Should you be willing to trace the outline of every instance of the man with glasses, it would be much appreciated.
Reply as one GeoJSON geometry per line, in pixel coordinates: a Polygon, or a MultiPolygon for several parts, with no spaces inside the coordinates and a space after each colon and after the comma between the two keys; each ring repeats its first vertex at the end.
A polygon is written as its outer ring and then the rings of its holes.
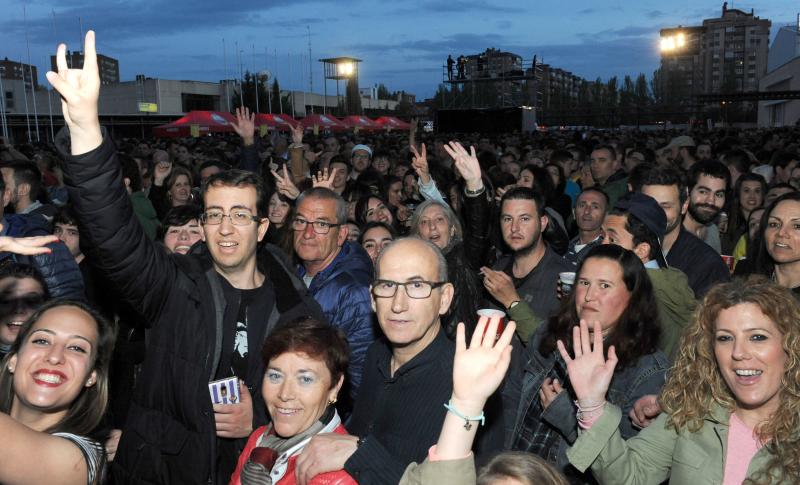
{"type": "Polygon", "coordinates": [[[447,280],[447,264],[441,252],[432,243],[416,238],[405,238],[394,241],[380,254],[376,262],[376,278],[371,287],[373,306],[385,338],[376,340],[367,353],[361,387],[348,428],[352,435],[324,434],[314,436],[297,461],[297,475],[299,484],[321,472],[344,469],[361,485],[398,483],[407,465],[413,461],[420,462],[426,458],[428,449],[437,439],[447,410],[443,406],[451,396],[454,345],[445,334],[439,317],[448,311],[455,287],[447,280]]]}
{"type": "Polygon", "coordinates": [[[297,275],[302,278],[314,299],[319,303],[329,322],[334,326],[342,329],[347,338],[351,353],[350,365],[348,369],[350,397],[355,397],[361,380],[362,368],[367,349],[374,339],[372,311],[369,290],[372,273],[372,263],[367,253],[356,243],[347,241],[348,229],[346,223],[346,203],[339,195],[327,188],[317,187],[304,191],[296,201],[296,213],[291,225],[295,252],[301,263],[297,269],[297,275]]]}
{"type": "Polygon", "coordinates": [[[353,147],[351,151],[351,162],[352,170],[349,177],[353,180],[357,180],[360,175],[370,167],[372,158],[372,150],[367,145],[359,144],[353,147]]]}
{"type": "Polygon", "coordinates": [[[196,244],[190,255],[170,255],[146,237],[132,210],[112,141],[100,126],[97,111],[100,84],[93,31],[86,35],[83,70],[67,69],[64,44],[60,45],[57,56],[58,74],[50,73],[50,80],[62,96],[62,108],[69,131],[62,131],[56,141],[61,152],[66,184],[80,226],[84,253],[149,323],[147,350],[113,465],[115,483],[228,483],[239,453],[252,430],[268,421],[260,389],[265,368],[258,352],[271,330],[308,314],[324,321],[324,315],[275,247],[256,248],[268,229],[267,195],[257,174],[233,169],[210,176],[203,186],[204,213],[201,218],[204,244],[196,244]],[[212,406],[208,383],[232,375],[240,379],[240,403],[212,406]]]}

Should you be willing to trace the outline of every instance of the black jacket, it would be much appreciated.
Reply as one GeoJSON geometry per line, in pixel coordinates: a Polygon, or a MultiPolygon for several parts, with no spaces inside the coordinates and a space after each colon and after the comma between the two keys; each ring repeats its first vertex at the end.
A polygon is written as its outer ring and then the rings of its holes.
{"type": "MultiPolygon", "coordinates": [[[[208,384],[214,378],[222,351],[223,322],[226,306],[237,302],[226,301],[225,292],[207,251],[201,246],[197,255],[170,255],[146,237],[132,209],[112,143],[106,135],[102,145],[90,153],[72,158],[64,148],[65,129],[58,137],[65,161],[65,181],[79,221],[79,228],[87,255],[150,324],[145,359],[113,466],[116,483],[176,484],[213,483],[216,474],[217,440],[208,384]]],[[[317,304],[306,294],[304,285],[294,277],[277,249],[267,244],[258,253],[259,266],[274,287],[276,304],[266,316],[257,341],[263,341],[271,330],[299,316],[310,314],[326,322],[317,304]]],[[[244,379],[253,398],[254,428],[267,422],[266,409],[261,397],[260,386],[264,370],[259,357],[260,352],[254,351],[244,379]]]]}

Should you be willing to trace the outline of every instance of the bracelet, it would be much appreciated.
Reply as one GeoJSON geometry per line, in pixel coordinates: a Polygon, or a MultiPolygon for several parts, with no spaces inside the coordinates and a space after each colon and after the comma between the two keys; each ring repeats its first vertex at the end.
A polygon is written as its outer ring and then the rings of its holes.
{"type": "Polygon", "coordinates": [[[293,149],[304,148],[303,144],[302,143],[298,144],[294,144],[294,143],[289,146],[289,149],[293,149]]]}
{"type": "Polygon", "coordinates": [[[485,186],[483,186],[479,189],[474,191],[470,190],[465,187],[464,190],[466,196],[471,197],[476,197],[484,193],[485,191],[485,186]]]}
{"type": "Polygon", "coordinates": [[[483,411],[481,411],[481,414],[477,416],[466,416],[460,412],[452,405],[452,401],[448,401],[444,406],[447,410],[460,418],[465,420],[464,429],[468,431],[473,427],[470,421],[479,421],[481,426],[485,425],[485,416],[483,411]]]}
{"type": "Polygon", "coordinates": [[[591,402],[585,406],[581,406],[578,400],[575,400],[574,403],[578,410],[577,411],[576,416],[579,421],[586,421],[591,419],[601,414],[602,413],[606,403],[606,401],[599,402],[595,403],[591,402]]]}

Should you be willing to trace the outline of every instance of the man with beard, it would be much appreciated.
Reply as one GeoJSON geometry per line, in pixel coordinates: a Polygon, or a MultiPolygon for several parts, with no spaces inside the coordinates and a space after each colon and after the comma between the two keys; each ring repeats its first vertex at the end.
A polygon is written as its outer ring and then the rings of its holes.
{"type": "Polygon", "coordinates": [[[562,272],[574,271],[574,267],[555,253],[543,240],[542,235],[548,224],[548,219],[544,212],[544,202],[541,195],[527,187],[515,187],[504,194],[501,200],[500,223],[503,239],[513,253],[500,258],[491,270],[486,267],[482,268],[485,277],[489,279],[490,283],[485,281],[484,285],[492,298],[491,304],[508,311],[522,301],[527,302],[534,314],[542,318],[548,318],[557,312],[559,303],[556,293],[558,274],[562,272]]]}
{"type": "Polygon", "coordinates": [[[682,223],[686,230],[700,238],[714,249],[718,254],[721,250],[721,244],[719,234],[719,229],[714,222],[725,204],[727,191],[730,184],[730,172],[725,165],[717,161],[710,160],[697,163],[693,166],[688,175],[689,197],[688,212],[682,223]]]}
{"type": "Polygon", "coordinates": [[[682,224],[682,218],[688,207],[688,194],[682,175],[675,168],[655,166],[648,164],[643,164],[636,167],[630,174],[629,181],[634,192],[640,192],[653,198],[665,212],[667,225],[661,244],[666,260],[670,267],[677,268],[686,274],[690,286],[697,298],[702,298],[709,289],[716,283],[728,281],[731,277],[728,268],[711,247],[685,229],[682,224]]]}

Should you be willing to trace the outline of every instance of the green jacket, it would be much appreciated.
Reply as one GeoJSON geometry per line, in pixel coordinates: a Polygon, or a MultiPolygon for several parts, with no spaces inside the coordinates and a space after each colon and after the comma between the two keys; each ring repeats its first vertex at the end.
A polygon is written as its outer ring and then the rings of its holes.
{"type": "Polygon", "coordinates": [[[476,473],[474,461],[474,457],[471,453],[470,456],[462,459],[454,460],[431,461],[427,459],[420,464],[412,463],[407,467],[398,485],[474,485],[476,482],[476,473]]]}
{"type": "Polygon", "coordinates": [[[160,223],[155,210],[152,204],[144,192],[140,191],[131,194],[130,198],[134,214],[136,215],[145,233],[150,240],[155,240],[160,223]]]}
{"type": "Polygon", "coordinates": [[[606,183],[598,187],[603,190],[603,192],[607,194],[609,198],[608,208],[613,208],[618,199],[628,192],[628,177],[620,170],[611,176],[606,182],[606,183]]]}
{"type": "MultiPolygon", "coordinates": [[[[669,479],[669,485],[717,485],[723,482],[724,462],[727,451],[727,437],[730,412],[721,407],[715,408],[705,420],[701,429],[693,433],[686,430],[679,432],[666,427],[667,416],[664,412],[649,426],[627,441],[621,438],[618,425],[622,417],[620,408],[612,405],[606,405],[604,412],[589,430],[580,430],[578,439],[566,454],[572,465],[583,472],[590,466],[593,474],[600,484],[626,485],[631,484],[657,484],[669,479]]],[[[751,479],[757,471],[765,469],[771,457],[767,447],[762,447],[749,464],[747,476],[751,479]]],[[[796,483],[796,480],[774,480],[773,483],[796,483]]]]}
{"type": "Polygon", "coordinates": [[[679,347],[682,331],[691,323],[696,303],[694,293],[689,286],[687,276],[681,271],[675,268],[648,268],[647,272],[653,286],[657,303],[662,332],[659,347],[672,361],[679,347]]]}

